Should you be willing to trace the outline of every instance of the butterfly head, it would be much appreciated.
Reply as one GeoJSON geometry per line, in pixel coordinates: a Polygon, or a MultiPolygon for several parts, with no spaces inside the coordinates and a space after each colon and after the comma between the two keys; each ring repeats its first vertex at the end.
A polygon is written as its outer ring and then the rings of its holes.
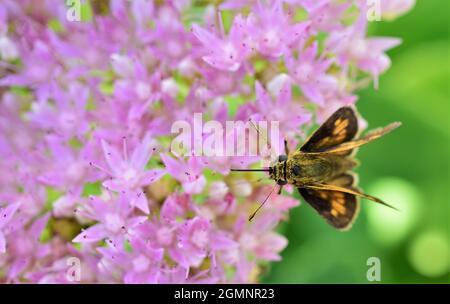
{"type": "Polygon", "coordinates": [[[276,181],[278,185],[282,186],[287,184],[287,161],[288,157],[285,155],[280,155],[277,161],[274,165],[269,168],[269,174],[270,178],[276,181]]]}

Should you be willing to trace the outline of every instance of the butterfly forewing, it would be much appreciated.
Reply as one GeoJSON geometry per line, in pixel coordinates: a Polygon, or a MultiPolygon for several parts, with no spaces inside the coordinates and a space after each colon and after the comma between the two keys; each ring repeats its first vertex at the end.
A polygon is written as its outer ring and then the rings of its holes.
{"type": "Polygon", "coordinates": [[[358,124],[356,115],[353,109],[349,107],[342,107],[329,117],[325,123],[317,130],[312,135],[300,149],[303,152],[321,152],[327,149],[348,141],[352,140],[355,136],[358,130],[358,124]]]}
{"type": "Polygon", "coordinates": [[[361,138],[339,144],[339,145],[324,149],[322,152],[327,153],[339,154],[344,155],[346,151],[350,151],[368,143],[385,135],[398,127],[402,124],[398,122],[394,122],[383,128],[380,128],[372,131],[365,136],[361,138]]]}

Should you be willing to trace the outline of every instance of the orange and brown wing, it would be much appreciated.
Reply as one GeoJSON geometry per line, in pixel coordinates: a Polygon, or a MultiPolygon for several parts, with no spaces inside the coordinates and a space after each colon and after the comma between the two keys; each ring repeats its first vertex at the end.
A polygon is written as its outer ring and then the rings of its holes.
{"type": "Polygon", "coordinates": [[[321,125],[306,141],[304,145],[299,150],[303,152],[322,152],[330,148],[352,140],[355,136],[358,130],[358,121],[354,110],[349,107],[342,107],[329,117],[326,122],[321,125]]]}
{"type": "Polygon", "coordinates": [[[348,230],[351,226],[357,215],[359,208],[359,204],[356,196],[351,194],[337,191],[321,190],[306,188],[298,188],[299,191],[308,204],[312,206],[330,225],[339,230],[348,230]]]}
{"type": "Polygon", "coordinates": [[[317,183],[304,186],[306,188],[315,190],[326,191],[336,191],[345,193],[353,195],[367,199],[380,204],[398,211],[397,207],[392,206],[389,204],[378,198],[364,193],[357,189],[353,187],[344,186],[340,186],[332,183],[333,182],[329,182],[326,184],[321,184],[317,183]]]}
{"type": "Polygon", "coordinates": [[[344,155],[347,151],[351,151],[354,149],[366,144],[383,136],[387,134],[402,125],[400,122],[394,122],[385,127],[373,130],[363,137],[355,140],[348,141],[332,147],[327,148],[320,152],[327,153],[339,154],[344,155]]]}

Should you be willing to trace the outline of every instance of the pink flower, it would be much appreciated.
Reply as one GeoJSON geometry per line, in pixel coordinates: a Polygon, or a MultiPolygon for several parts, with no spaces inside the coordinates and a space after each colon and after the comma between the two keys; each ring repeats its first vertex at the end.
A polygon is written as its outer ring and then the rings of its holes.
{"type": "Polygon", "coordinates": [[[48,148],[52,155],[47,171],[38,177],[38,180],[43,183],[62,190],[68,190],[76,192],[81,192],[83,186],[86,181],[93,182],[99,179],[99,172],[93,172],[89,167],[89,159],[92,159],[95,151],[92,144],[85,145],[80,151],[76,151],[72,148],[67,146],[60,138],[48,136],[47,140],[48,144],[48,148]]]}
{"type": "Polygon", "coordinates": [[[96,197],[90,197],[89,201],[80,208],[76,210],[77,213],[85,218],[97,221],[97,223],[85,230],[81,232],[78,236],[73,239],[73,242],[80,243],[87,243],[96,242],[108,238],[114,239],[122,237],[127,234],[132,232],[135,227],[146,220],[147,216],[140,216],[132,214],[134,210],[129,201],[129,196],[122,194],[117,198],[111,197],[108,202],[96,197]]]}
{"type": "Polygon", "coordinates": [[[381,74],[389,68],[391,63],[389,58],[384,52],[400,44],[402,40],[395,38],[368,38],[364,37],[367,24],[365,17],[361,17],[352,27],[349,27],[342,31],[333,33],[329,38],[327,42],[327,47],[338,55],[338,64],[345,67],[351,63],[355,63],[359,69],[372,75],[376,89],[378,86],[378,79],[380,74],[381,74]]]}
{"type": "Polygon", "coordinates": [[[173,194],[168,196],[164,202],[163,206],[161,208],[160,216],[160,220],[164,222],[176,222],[176,219],[185,217],[188,211],[192,211],[194,207],[193,206],[192,197],[188,194],[173,194]]]}
{"type": "Polygon", "coordinates": [[[343,13],[352,5],[352,2],[339,2],[327,0],[297,0],[305,9],[308,13],[308,18],[311,22],[310,24],[311,28],[316,32],[327,32],[339,30],[343,29],[343,24],[339,22],[342,18],[343,13]]]}
{"type": "Polygon", "coordinates": [[[25,217],[14,219],[15,229],[12,229],[8,236],[7,258],[10,258],[7,276],[8,280],[12,282],[19,282],[22,275],[33,266],[36,261],[43,260],[47,257],[51,257],[52,249],[50,244],[42,244],[40,241],[40,237],[51,215],[47,213],[35,219],[27,220],[25,217]],[[20,227],[19,223],[26,223],[26,227],[20,227]]]}
{"type": "Polygon", "coordinates": [[[134,284],[151,283],[158,283],[161,273],[160,268],[163,258],[164,250],[160,248],[154,248],[149,242],[139,238],[132,238],[129,243],[133,249],[130,253],[123,245],[123,242],[107,242],[107,247],[98,249],[103,257],[103,264],[105,260],[117,269],[121,269],[124,283],[134,284]]]}
{"type": "Polygon", "coordinates": [[[29,86],[37,89],[37,96],[46,96],[50,89],[49,83],[50,85],[53,79],[57,78],[61,70],[55,59],[50,46],[46,41],[36,40],[31,43],[32,45],[27,48],[25,55],[23,58],[25,60],[24,65],[25,68],[17,74],[11,74],[5,77],[0,80],[0,86],[29,86]]]}
{"type": "MultiPolygon", "coordinates": [[[[249,116],[254,121],[264,120],[262,121],[272,122],[274,121],[279,123],[280,134],[287,134],[298,131],[299,126],[309,121],[311,117],[309,113],[306,112],[300,103],[292,102],[291,89],[291,81],[287,80],[282,86],[277,95],[273,97],[267,92],[259,82],[255,83],[256,99],[255,103],[249,103],[247,104],[239,110],[236,116],[243,121],[247,121],[249,116]]],[[[274,147],[279,143],[273,142],[274,147]]]]}
{"type": "Polygon", "coordinates": [[[251,48],[246,39],[245,35],[246,27],[246,21],[242,16],[238,15],[235,18],[227,38],[220,39],[213,33],[207,30],[206,30],[195,24],[192,27],[194,34],[202,44],[206,54],[201,58],[210,65],[218,69],[228,71],[237,71],[241,66],[251,52],[251,48]]]}
{"type": "Polygon", "coordinates": [[[286,53],[286,52],[292,44],[302,38],[309,23],[310,22],[305,22],[294,24],[290,24],[289,16],[283,11],[282,1],[276,0],[269,6],[263,6],[260,1],[255,7],[255,12],[248,17],[248,32],[257,50],[262,54],[271,57],[279,57],[286,53]]]}
{"type": "Polygon", "coordinates": [[[76,82],[70,84],[67,92],[61,88],[53,80],[49,85],[50,88],[48,92],[49,96],[38,100],[33,103],[31,111],[28,115],[28,118],[42,129],[51,130],[65,139],[80,138],[85,135],[89,128],[89,124],[86,111],[86,105],[90,94],[88,87],[76,82]]]}
{"type": "Polygon", "coordinates": [[[184,191],[190,194],[194,194],[202,192],[206,184],[206,178],[202,175],[202,171],[205,165],[200,159],[201,158],[195,156],[189,157],[186,161],[179,159],[178,160],[164,154],[162,154],[161,158],[166,168],[167,172],[181,183],[184,191]]]}
{"type": "Polygon", "coordinates": [[[112,54],[111,59],[113,68],[120,78],[115,81],[114,86],[114,91],[113,93],[116,98],[121,101],[130,101],[136,104],[136,100],[145,101],[147,105],[154,101],[159,95],[159,94],[154,93],[160,84],[160,75],[157,73],[149,74],[145,67],[141,62],[137,62],[126,56],[122,56],[117,54],[112,54]]]}
{"type": "Polygon", "coordinates": [[[6,240],[4,232],[2,231],[12,219],[14,215],[17,211],[21,205],[16,203],[17,204],[11,204],[6,207],[0,209],[0,253],[5,253],[6,251],[6,240]]]}
{"type": "Polygon", "coordinates": [[[286,58],[286,64],[296,84],[298,84],[307,99],[324,107],[328,96],[334,94],[338,88],[338,80],[327,72],[333,62],[333,59],[328,59],[318,56],[318,46],[315,41],[313,45],[303,50],[299,47],[299,54],[297,60],[291,55],[286,58]]]}
{"type": "Polygon", "coordinates": [[[278,260],[282,258],[278,254],[283,248],[287,246],[287,240],[282,236],[272,230],[278,221],[278,214],[275,212],[265,212],[264,214],[260,214],[250,225],[249,229],[240,233],[239,243],[243,247],[244,251],[248,251],[260,259],[267,260],[278,260]]]}
{"type": "Polygon", "coordinates": [[[155,20],[155,27],[153,31],[145,31],[143,37],[148,40],[151,46],[152,55],[154,59],[174,69],[178,66],[183,59],[192,55],[191,49],[191,45],[195,39],[190,32],[186,31],[184,26],[181,21],[183,17],[181,13],[172,8],[166,7],[158,12],[160,13],[155,20]]]}
{"type": "Polygon", "coordinates": [[[132,258],[130,270],[127,271],[124,277],[124,282],[136,284],[137,283],[157,283],[160,275],[159,265],[163,258],[164,249],[156,249],[152,248],[142,240],[136,239],[131,242],[134,257],[132,258]]]}
{"type": "Polygon", "coordinates": [[[394,19],[399,16],[404,14],[410,10],[414,7],[416,1],[414,0],[381,0],[381,11],[382,17],[388,20],[390,20],[394,19]]]}
{"type": "Polygon", "coordinates": [[[156,151],[156,144],[148,134],[139,145],[135,147],[129,159],[126,143],[126,139],[123,139],[123,151],[121,152],[116,148],[109,145],[106,141],[102,140],[102,146],[104,155],[107,163],[110,170],[103,170],[111,175],[111,179],[104,182],[103,185],[112,190],[119,191],[127,189],[132,189],[136,190],[141,188],[156,181],[164,175],[165,171],[161,169],[146,170],[145,167],[153,152],[156,151]]]}
{"type": "Polygon", "coordinates": [[[231,236],[221,232],[217,232],[213,229],[208,221],[198,217],[187,221],[180,227],[180,231],[178,235],[178,241],[175,247],[170,250],[170,256],[182,266],[188,269],[191,267],[198,267],[205,258],[209,255],[214,255],[223,250],[231,249],[236,247],[237,243],[231,239],[231,236]]]}

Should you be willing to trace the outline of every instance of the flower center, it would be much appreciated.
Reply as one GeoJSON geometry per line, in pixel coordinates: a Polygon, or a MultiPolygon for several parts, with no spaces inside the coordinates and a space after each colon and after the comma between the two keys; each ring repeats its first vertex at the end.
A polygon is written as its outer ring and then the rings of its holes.
{"type": "Polygon", "coordinates": [[[363,39],[355,39],[351,44],[350,49],[350,53],[352,57],[357,58],[362,58],[367,52],[367,45],[363,39]]]}
{"type": "Polygon", "coordinates": [[[132,265],[133,263],[133,269],[137,272],[143,272],[147,270],[149,268],[150,264],[150,260],[143,255],[139,255],[137,258],[133,259],[132,265]]]}
{"type": "Polygon", "coordinates": [[[258,242],[255,236],[249,233],[245,233],[241,236],[240,241],[241,245],[245,248],[250,250],[257,246],[258,242]]]}
{"type": "Polygon", "coordinates": [[[169,54],[172,57],[177,58],[183,54],[183,46],[176,40],[172,39],[168,41],[167,46],[167,50],[169,54]]]}
{"type": "Polygon", "coordinates": [[[165,227],[161,227],[157,232],[157,239],[160,244],[164,246],[167,246],[171,244],[172,242],[173,237],[172,232],[169,228],[165,227]]]}
{"type": "Polygon", "coordinates": [[[208,242],[208,236],[207,231],[203,230],[195,230],[192,235],[191,240],[194,245],[199,248],[205,248],[208,242]]]}
{"type": "Polygon", "coordinates": [[[123,177],[126,181],[129,181],[135,179],[137,175],[137,171],[133,168],[129,168],[124,172],[123,177]]]}
{"type": "Polygon", "coordinates": [[[76,117],[74,113],[68,112],[63,112],[62,114],[61,112],[59,119],[62,129],[68,131],[73,130],[76,124],[76,117]]]}
{"type": "Polygon", "coordinates": [[[275,31],[271,30],[264,34],[262,38],[262,44],[263,44],[265,48],[272,49],[273,49],[280,45],[280,39],[278,33],[275,31]]]}
{"type": "Polygon", "coordinates": [[[224,54],[227,59],[228,60],[234,62],[236,59],[237,61],[237,54],[236,49],[232,43],[226,43],[223,47],[222,49],[224,54]]]}
{"type": "Polygon", "coordinates": [[[108,213],[105,218],[105,225],[107,229],[114,233],[116,233],[124,226],[124,222],[119,216],[119,215],[111,213],[108,213]]]}
{"type": "Polygon", "coordinates": [[[311,64],[307,63],[303,63],[299,65],[296,72],[297,72],[297,76],[300,82],[305,82],[311,81],[312,68],[311,64]]]}
{"type": "Polygon", "coordinates": [[[76,182],[77,181],[81,180],[84,174],[84,167],[83,163],[77,162],[73,162],[75,163],[70,164],[66,171],[67,177],[71,180],[76,182]]]}
{"type": "Polygon", "coordinates": [[[151,92],[151,88],[150,88],[149,84],[146,83],[142,81],[140,81],[136,84],[135,91],[136,93],[140,99],[146,99],[150,96],[151,92]]]}

